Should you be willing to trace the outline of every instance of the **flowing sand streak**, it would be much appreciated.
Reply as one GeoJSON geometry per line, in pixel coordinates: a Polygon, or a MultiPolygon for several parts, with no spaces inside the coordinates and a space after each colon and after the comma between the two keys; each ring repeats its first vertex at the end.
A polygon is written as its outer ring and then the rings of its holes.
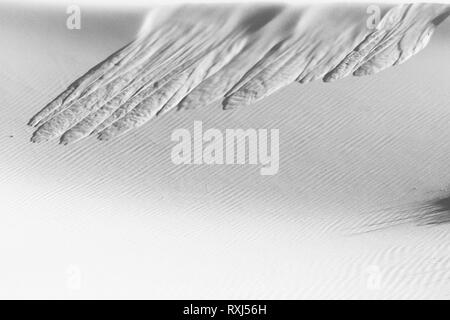
{"type": "MultiPolygon", "coordinates": [[[[148,87],[141,91],[126,103],[115,110],[111,116],[104,121],[96,128],[95,132],[99,132],[113,124],[119,120],[135,107],[152,99],[151,96],[161,88],[178,76],[181,73],[188,74],[193,68],[198,75],[205,71],[206,71],[206,75],[200,76],[199,81],[209,74],[214,72],[229,61],[233,56],[237,54],[245,43],[247,39],[243,38],[236,42],[232,41],[228,41],[220,45],[219,47],[217,43],[207,44],[211,47],[218,46],[217,48],[210,52],[209,52],[208,48],[201,48],[200,53],[182,64],[175,69],[163,70],[163,78],[153,83],[148,87]],[[225,49],[225,53],[220,52],[225,49]],[[208,65],[212,63],[214,67],[208,65]],[[230,44],[230,48],[226,47],[230,44]],[[210,62],[211,58],[215,60],[211,61],[210,62]]],[[[157,112],[162,108],[167,101],[163,100],[164,101],[155,106],[157,112]]],[[[182,88],[177,92],[181,92],[182,88]]]]}
{"type": "MultiPolygon", "coordinates": [[[[165,54],[168,49],[172,49],[178,47],[174,44],[163,40],[161,44],[156,44],[157,49],[161,49],[161,51],[153,49],[151,51],[136,55],[135,59],[145,61],[146,65],[142,63],[132,61],[127,65],[123,66],[123,73],[119,76],[101,86],[96,90],[91,91],[82,98],[60,112],[47,122],[43,124],[34,139],[39,140],[47,140],[57,136],[61,133],[68,129],[81,120],[91,112],[94,111],[117,95],[135,79],[140,76],[145,75],[148,69],[152,70],[155,61],[157,64],[161,59],[168,58],[165,54]],[[155,53],[162,57],[154,57],[155,53]]],[[[178,46],[184,48],[189,37],[186,37],[178,46]]],[[[191,30],[194,35],[198,36],[198,27],[191,30]]],[[[177,30],[176,34],[179,36],[183,30],[177,30]]]]}
{"type": "Polygon", "coordinates": [[[96,80],[100,78],[108,71],[111,72],[117,64],[135,49],[135,41],[131,44],[127,45],[91,69],[84,75],[73,83],[63,92],[52,101],[32,118],[29,120],[29,125],[33,126],[37,125],[56,110],[61,107],[64,102],[70,99],[75,99],[81,94],[81,90],[83,89],[96,80]]]}
{"type": "Polygon", "coordinates": [[[386,7],[378,24],[372,30],[367,24],[368,16],[361,5],[344,6],[328,5],[300,7],[259,5],[255,8],[241,5],[225,6],[206,6],[198,5],[184,6],[168,9],[160,8],[151,12],[137,39],[109,57],[72,84],[30,120],[29,124],[38,127],[31,138],[32,142],[41,142],[60,137],[60,142],[66,144],[77,141],[91,134],[98,134],[99,140],[107,140],[143,125],[154,117],[174,109],[188,109],[222,99],[223,109],[230,109],[255,103],[293,82],[305,83],[319,79],[328,82],[340,79],[352,74],[356,76],[369,75],[402,63],[421,50],[427,45],[436,26],[450,14],[450,6],[441,4],[406,4],[386,7]]]}
{"type": "MultiPolygon", "coordinates": [[[[81,120],[74,126],[63,134],[60,141],[65,144],[76,141],[90,134],[95,129],[99,130],[101,124],[108,126],[127,112],[127,106],[131,105],[135,106],[137,104],[128,103],[131,97],[136,98],[144,96],[148,96],[148,91],[152,91],[162,84],[167,82],[171,77],[168,80],[167,77],[155,82],[155,79],[160,79],[161,75],[165,74],[171,70],[174,66],[178,66],[183,59],[190,56],[197,51],[201,50],[202,43],[193,41],[195,45],[189,46],[184,38],[184,41],[178,41],[170,46],[166,46],[165,50],[149,57],[149,61],[146,63],[145,68],[139,69],[135,78],[131,80],[125,88],[105,103],[99,108],[94,108],[90,114],[81,120]],[[107,121],[108,117],[112,119],[107,121]]],[[[193,40],[200,36],[197,32],[192,35],[193,40]]]]}
{"type": "Polygon", "coordinates": [[[99,139],[104,140],[108,139],[114,136],[126,132],[143,124],[159,113],[168,111],[175,107],[187,93],[204,79],[218,70],[236,55],[239,53],[246,41],[242,41],[233,44],[228,48],[221,46],[210,52],[201,60],[200,64],[192,66],[191,68],[184,71],[176,80],[169,83],[137,105],[132,111],[99,133],[99,139]]]}

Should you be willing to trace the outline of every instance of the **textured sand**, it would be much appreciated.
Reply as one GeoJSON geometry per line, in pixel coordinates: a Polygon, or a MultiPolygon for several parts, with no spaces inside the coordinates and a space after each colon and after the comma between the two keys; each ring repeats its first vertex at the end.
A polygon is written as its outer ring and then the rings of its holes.
{"type": "Polygon", "coordinates": [[[85,12],[82,31],[66,30],[64,11],[14,10],[10,7],[0,9],[0,37],[7,45],[0,53],[0,105],[3,111],[0,129],[0,250],[2,257],[0,268],[0,297],[101,297],[192,298],[450,298],[450,248],[449,219],[450,145],[448,76],[450,72],[450,26],[448,22],[439,29],[429,47],[405,64],[371,77],[346,79],[331,84],[315,83],[289,86],[255,105],[224,113],[219,104],[189,111],[170,114],[111,142],[102,143],[92,140],[64,147],[53,144],[36,145],[28,143],[32,129],[24,125],[33,114],[94,64],[131,40],[139,26],[140,13],[131,13],[126,17],[85,12]],[[192,128],[193,120],[202,120],[206,128],[280,128],[280,173],[271,177],[260,176],[256,166],[174,166],[170,160],[170,135],[174,128],[192,128]],[[81,287],[75,291],[69,284],[74,269],[81,273],[81,287]],[[131,17],[136,18],[134,26],[128,22],[131,17]]]}
{"type": "Polygon", "coordinates": [[[37,127],[30,140],[38,143],[59,138],[61,144],[74,143],[92,134],[104,141],[119,136],[171,111],[205,106],[220,100],[225,110],[251,105],[294,82],[305,84],[317,80],[328,82],[339,80],[351,75],[360,76],[371,75],[403,63],[426,47],[438,25],[450,15],[450,6],[445,4],[416,4],[378,5],[378,17],[374,18],[368,6],[363,4],[289,5],[180,5],[173,8],[159,7],[150,10],[136,39],[90,69],[30,119],[29,125],[37,127]]]}

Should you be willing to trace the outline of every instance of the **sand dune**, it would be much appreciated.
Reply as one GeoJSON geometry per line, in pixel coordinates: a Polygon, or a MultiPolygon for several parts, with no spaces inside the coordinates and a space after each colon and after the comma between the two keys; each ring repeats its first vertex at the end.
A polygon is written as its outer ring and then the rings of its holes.
{"type": "Polygon", "coordinates": [[[106,140],[141,126],[156,116],[167,112],[178,106],[182,108],[196,107],[222,99],[224,108],[229,109],[252,104],[295,81],[305,83],[318,79],[328,82],[343,78],[350,74],[359,76],[373,74],[395,65],[401,64],[426,46],[434,30],[450,13],[450,6],[443,4],[411,4],[383,6],[379,8],[379,21],[369,25],[365,5],[318,5],[300,6],[264,5],[236,5],[194,5],[154,8],[146,19],[137,39],[114,54],[82,76],[30,120],[29,125],[38,126],[31,140],[41,142],[61,136],[61,143],[66,144],[79,140],[93,133],[101,140],[106,140]]]}
{"type": "Polygon", "coordinates": [[[252,105],[225,113],[219,102],[188,111],[169,113],[145,126],[105,143],[93,139],[66,146],[28,143],[33,129],[24,125],[29,118],[93,66],[132,41],[145,18],[141,12],[110,13],[84,10],[82,30],[66,30],[62,6],[46,10],[10,6],[0,9],[0,37],[7,45],[0,52],[0,104],[3,110],[0,131],[0,250],[2,257],[0,268],[0,297],[79,298],[376,298],[449,298],[450,256],[449,210],[450,144],[448,75],[450,71],[450,25],[448,19],[441,24],[429,45],[406,63],[369,77],[350,77],[334,82],[294,83],[252,105]],[[280,172],[274,176],[260,176],[257,168],[246,166],[174,166],[170,160],[171,134],[174,128],[191,128],[194,120],[202,120],[206,128],[280,128],[280,172]],[[80,287],[70,285],[74,273],[80,275],[80,287]]]}

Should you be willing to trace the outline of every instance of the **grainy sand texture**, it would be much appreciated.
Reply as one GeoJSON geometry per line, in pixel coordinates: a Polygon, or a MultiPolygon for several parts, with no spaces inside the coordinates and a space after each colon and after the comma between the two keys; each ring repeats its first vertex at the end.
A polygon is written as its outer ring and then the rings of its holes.
{"type": "Polygon", "coordinates": [[[429,17],[441,17],[443,7],[427,6],[421,10],[383,7],[381,24],[375,31],[349,23],[354,20],[342,12],[343,19],[336,19],[337,28],[329,31],[326,21],[312,28],[318,8],[300,10],[301,19],[284,20],[293,24],[268,28],[285,11],[271,8],[265,16],[270,23],[246,29],[234,27],[248,18],[228,19],[212,39],[187,41],[211,30],[201,27],[177,37],[183,29],[161,23],[141,30],[148,14],[143,10],[113,10],[83,9],[81,30],[67,30],[65,6],[38,7],[0,3],[0,38],[3,44],[0,53],[0,107],[2,111],[0,131],[0,298],[188,298],[223,299],[293,298],[450,299],[450,88],[450,25],[448,19],[441,22],[428,42],[435,25],[429,17]],[[174,165],[170,158],[172,146],[171,133],[178,128],[192,129],[194,121],[202,121],[204,128],[278,128],[280,133],[280,163],[278,175],[262,176],[254,165],[174,165]],[[85,137],[94,132],[113,138],[103,142],[85,137]],[[30,135],[37,141],[60,139],[68,145],[54,143],[30,143],[30,135]],[[259,37],[263,27],[275,32],[272,37],[259,37]],[[160,117],[155,115],[166,106],[174,109],[160,117]],[[158,37],[161,28],[175,37],[158,37]],[[280,42],[276,30],[290,35],[280,42]],[[93,71],[87,72],[101,61],[110,61],[93,71]],[[64,97],[44,107],[62,92],[64,97]],[[32,115],[36,127],[26,126],[32,115]],[[378,35],[387,41],[379,48],[378,35]],[[170,98],[162,93],[161,88],[171,91],[170,98]],[[366,77],[343,76],[375,73],[366,77]],[[72,82],[87,74],[86,81],[72,82]],[[184,55],[193,58],[182,64],[184,55]],[[113,117],[110,125],[100,126],[113,117]],[[224,105],[235,109],[223,110],[224,105]]]}
{"type": "Polygon", "coordinates": [[[371,19],[367,12],[367,5],[344,4],[310,5],[299,6],[289,5],[234,4],[230,5],[182,5],[150,9],[137,38],[94,67],[73,83],[30,120],[28,124],[38,127],[31,140],[38,143],[61,136],[61,143],[68,144],[94,133],[103,141],[141,126],[153,118],[175,108],[191,108],[209,104],[220,99],[225,110],[249,105],[294,82],[306,83],[320,79],[326,82],[338,80],[352,74],[357,76],[370,75],[404,62],[426,46],[436,28],[450,13],[450,6],[445,4],[418,4],[379,5],[377,16],[371,19]]]}

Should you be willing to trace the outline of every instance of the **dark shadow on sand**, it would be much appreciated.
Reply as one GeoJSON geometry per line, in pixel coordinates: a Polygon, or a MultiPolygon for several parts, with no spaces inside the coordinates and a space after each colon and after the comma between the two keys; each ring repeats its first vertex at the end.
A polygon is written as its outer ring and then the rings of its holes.
{"type": "Polygon", "coordinates": [[[425,207],[425,211],[418,219],[419,225],[439,225],[443,224],[450,223],[450,195],[449,197],[433,200],[428,203],[425,207]]]}
{"type": "Polygon", "coordinates": [[[450,223],[450,196],[443,198],[438,198],[422,202],[412,203],[403,207],[390,207],[383,210],[377,210],[371,213],[379,215],[375,220],[370,223],[366,223],[355,228],[348,230],[350,235],[358,235],[383,230],[401,225],[412,224],[419,226],[436,226],[450,223]]]}

